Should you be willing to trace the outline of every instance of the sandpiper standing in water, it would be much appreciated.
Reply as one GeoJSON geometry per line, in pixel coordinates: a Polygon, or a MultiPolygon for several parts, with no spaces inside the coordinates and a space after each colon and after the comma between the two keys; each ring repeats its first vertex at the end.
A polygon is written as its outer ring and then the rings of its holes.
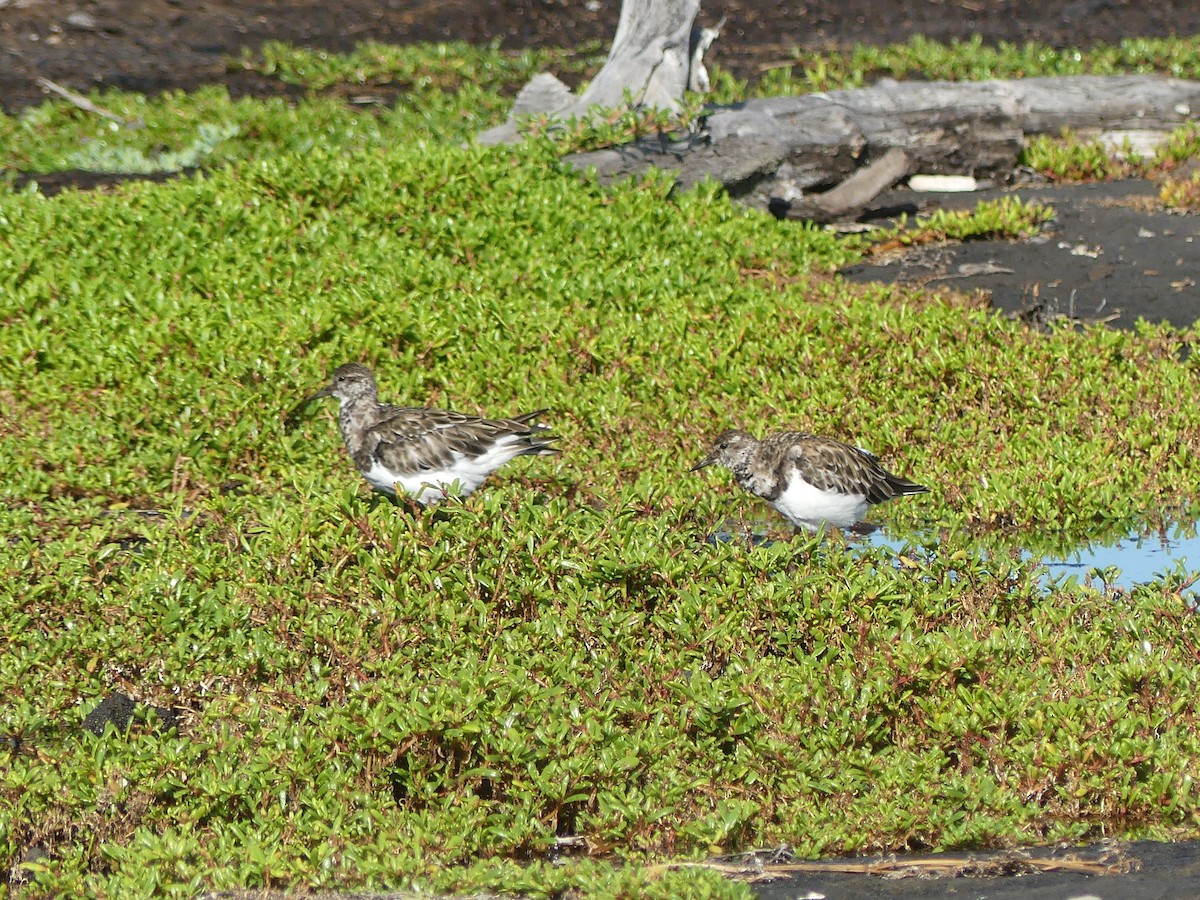
{"type": "Polygon", "coordinates": [[[888,473],[872,453],[829,438],[802,432],[786,432],[770,435],[759,441],[743,430],[728,430],[717,438],[710,451],[691,471],[715,464],[729,469],[742,488],[766,500],[794,526],[815,532],[826,525],[856,531],[870,506],[901,496],[929,492],[927,487],[888,473]]]}
{"type": "Polygon", "coordinates": [[[547,427],[534,421],[547,410],[540,410],[510,419],[486,419],[443,409],[402,407],[379,402],[376,380],[371,370],[362,364],[348,363],[335,370],[329,384],[306,402],[334,395],[340,402],[338,421],[345,446],[358,469],[373,487],[396,497],[398,491],[424,506],[441,501],[451,493],[468,496],[497,468],[520,455],[547,455],[559,452],[548,444],[557,438],[546,433],[547,427]]]}

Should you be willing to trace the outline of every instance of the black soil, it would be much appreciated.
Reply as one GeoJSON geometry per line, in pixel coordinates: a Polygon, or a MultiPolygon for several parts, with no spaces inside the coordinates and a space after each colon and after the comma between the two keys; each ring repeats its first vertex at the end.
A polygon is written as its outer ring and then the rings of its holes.
{"type": "MultiPolygon", "coordinates": [[[[41,101],[45,95],[35,79],[45,77],[78,91],[100,86],[151,93],[221,81],[237,95],[279,93],[280,84],[229,66],[228,60],[269,40],[283,40],[319,49],[343,52],[366,40],[398,43],[457,40],[480,44],[498,42],[502,48],[608,46],[616,29],[620,0],[293,0],[289,2],[225,0],[197,3],[180,0],[0,0],[0,103],[8,112],[41,101]]],[[[980,35],[986,43],[1038,41],[1055,46],[1088,47],[1132,37],[1200,34],[1200,5],[1188,0],[846,0],[724,0],[701,11],[701,25],[726,19],[715,60],[743,77],[757,77],[766,66],[785,60],[791,47],[832,48],[857,43],[893,43],[918,34],[945,41],[980,35]]]]}

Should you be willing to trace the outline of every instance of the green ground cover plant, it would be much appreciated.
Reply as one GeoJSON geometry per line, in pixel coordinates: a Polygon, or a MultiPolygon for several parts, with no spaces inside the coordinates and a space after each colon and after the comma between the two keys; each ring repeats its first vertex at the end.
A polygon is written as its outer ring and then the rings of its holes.
{"type": "Polygon", "coordinates": [[[1200,148],[1200,133],[1194,123],[1186,123],[1168,134],[1163,142],[1149,155],[1141,155],[1127,144],[1113,152],[1096,137],[1067,132],[1060,135],[1038,135],[1029,140],[1022,153],[1022,163],[1049,179],[1066,182],[1098,181],[1136,177],[1171,178],[1171,174],[1183,164],[1195,158],[1200,148]]]}
{"type": "MultiPolygon", "coordinates": [[[[159,136],[116,128],[148,160],[158,147],[188,147],[204,122],[230,125],[203,174],[47,199],[31,189],[0,193],[0,455],[9,461],[0,499],[0,862],[17,870],[23,895],[181,896],[230,887],[484,889],[544,895],[746,897],[749,889],[700,870],[664,872],[653,863],[788,842],[803,856],[905,848],[966,849],[1101,838],[1197,836],[1199,630],[1185,598],[1187,571],[1117,594],[1097,580],[1049,585],[1018,549],[1185,515],[1199,493],[1196,329],[1026,328],[953,294],[850,286],[829,274],[872,244],[742,210],[711,186],[678,196],[661,177],[604,188],[562,167],[549,138],[511,149],[462,146],[461,84],[435,85],[401,111],[356,112],[321,94],[300,102],[228,100],[218,90],[146,100],[118,94],[97,98],[159,136]],[[300,406],[338,363],[370,362],[386,399],[507,415],[547,405],[563,456],[514,463],[468,500],[418,514],[371,494],[345,458],[329,405],[300,406]],[[875,512],[906,544],[901,551],[789,535],[763,505],[718,475],[688,473],[712,436],[728,427],[803,427],[863,444],[934,492],[875,512]],[[87,733],[85,714],[114,689],[181,713],[177,727],[87,733]],[[737,535],[765,520],[777,542],[759,547],[737,535]]],[[[50,104],[4,122],[6,165],[49,165],[98,123],[50,104]]],[[[916,225],[936,237],[1026,233],[1044,218],[1044,208],[996,204],[916,225]]],[[[314,76],[323,89],[344,79],[337,65],[314,76]]]]}
{"type": "Polygon", "coordinates": [[[974,80],[1088,74],[1148,73],[1155,72],[1181,78],[1195,78],[1200,69],[1200,52],[1193,38],[1149,39],[1127,39],[1115,45],[1099,45],[1086,51],[1069,48],[1055,48],[1039,43],[985,45],[981,38],[943,43],[917,34],[907,43],[887,46],[856,46],[843,51],[806,51],[798,49],[769,70],[754,85],[723,74],[714,86],[715,92],[731,91],[730,102],[746,91],[756,97],[861,87],[885,76],[898,79],[917,78],[925,80],[974,80]]]}

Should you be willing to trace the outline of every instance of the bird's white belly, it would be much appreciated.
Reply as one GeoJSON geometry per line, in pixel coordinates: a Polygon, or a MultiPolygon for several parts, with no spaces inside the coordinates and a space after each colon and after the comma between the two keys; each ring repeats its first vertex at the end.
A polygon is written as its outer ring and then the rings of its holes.
{"type": "Polygon", "coordinates": [[[393,472],[376,459],[364,476],[375,488],[394,495],[398,486],[403,492],[423,505],[440,502],[452,492],[464,497],[476,490],[494,470],[520,453],[524,448],[517,437],[509,435],[499,440],[484,453],[474,458],[456,453],[450,465],[444,468],[401,473],[393,472]]]}
{"type": "Polygon", "coordinates": [[[862,520],[869,506],[865,494],[847,494],[819,489],[794,475],[788,486],[771,505],[794,525],[816,532],[824,524],[847,529],[862,520]]]}

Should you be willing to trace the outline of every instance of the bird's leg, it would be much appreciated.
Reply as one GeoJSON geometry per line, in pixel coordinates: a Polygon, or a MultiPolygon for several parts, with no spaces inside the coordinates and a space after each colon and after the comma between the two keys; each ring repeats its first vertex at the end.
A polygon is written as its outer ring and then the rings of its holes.
{"type": "Polygon", "coordinates": [[[413,518],[419,518],[422,514],[425,508],[412,496],[403,490],[397,490],[390,496],[394,505],[401,508],[413,518]]]}
{"type": "Polygon", "coordinates": [[[845,530],[848,534],[859,538],[868,536],[881,528],[878,525],[863,521],[859,521],[845,530]]]}

